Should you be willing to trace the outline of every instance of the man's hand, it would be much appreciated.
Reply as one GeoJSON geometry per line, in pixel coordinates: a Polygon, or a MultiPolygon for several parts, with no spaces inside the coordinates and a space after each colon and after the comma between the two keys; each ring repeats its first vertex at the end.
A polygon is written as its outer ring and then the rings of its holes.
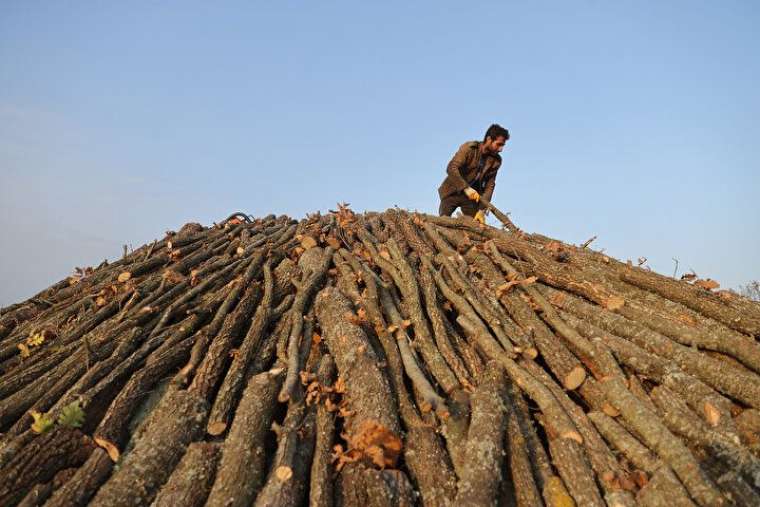
{"type": "Polygon", "coordinates": [[[470,200],[477,202],[479,202],[480,196],[480,194],[472,188],[468,187],[464,189],[464,192],[470,200]]]}
{"type": "Polygon", "coordinates": [[[485,224],[485,214],[483,210],[478,210],[480,211],[477,211],[474,217],[474,219],[482,224],[485,224]]]}

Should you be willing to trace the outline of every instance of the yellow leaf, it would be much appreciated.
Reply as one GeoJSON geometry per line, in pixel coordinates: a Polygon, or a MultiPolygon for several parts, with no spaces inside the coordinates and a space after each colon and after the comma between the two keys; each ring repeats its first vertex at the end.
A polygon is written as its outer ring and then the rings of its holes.
{"type": "Polygon", "coordinates": [[[31,426],[31,430],[36,433],[41,434],[45,433],[53,427],[54,421],[47,415],[34,410],[32,410],[28,413],[33,417],[34,421],[31,426]]]}
{"type": "Polygon", "coordinates": [[[44,343],[45,339],[43,334],[41,333],[34,333],[28,338],[27,339],[26,344],[31,347],[35,347],[40,345],[44,343]]]}

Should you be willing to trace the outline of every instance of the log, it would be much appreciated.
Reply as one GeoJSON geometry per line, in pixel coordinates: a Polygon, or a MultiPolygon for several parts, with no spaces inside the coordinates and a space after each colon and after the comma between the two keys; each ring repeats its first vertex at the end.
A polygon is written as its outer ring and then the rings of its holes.
{"type": "Polygon", "coordinates": [[[502,457],[504,453],[505,431],[507,423],[507,411],[504,400],[506,396],[507,382],[503,369],[496,361],[491,361],[487,365],[472,398],[472,417],[469,429],[463,466],[459,481],[455,503],[459,505],[498,505],[499,485],[502,480],[502,457]]]}
{"type": "MultiPolygon", "coordinates": [[[[335,436],[335,414],[329,410],[325,400],[317,399],[316,430],[316,436],[313,462],[311,466],[310,477],[309,505],[313,507],[332,507],[334,503],[334,498],[332,457],[333,443],[335,436]]],[[[317,376],[317,381],[320,387],[332,388],[336,375],[336,368],[334,359],[327,353],[322,357],[317,376]]]]}
{"type": "Polygon", "coordinates": [[[87,460],[66,483],[55,491],[50,499],[44,504],[48,507],[79,506],[86,505],[98,489],[106,480],[111,473],[114,464],[104,449],[97,449],[92,452],[87,460]]]}
{"type": "Polygon", "coordinates": [[[174,388],[170,388],[146,420],[132,451],[124,456],[119,468],[101,488],[93,499],[91,505],[96,506],[126,506],[150,503],[182,457],[187,445],[200,436],[208,410],[208,403],[189,392],[174,388]]]}
{"type": "Polygon", "coordinates": [[[350,464],[342,470],[337,482],[336,494],[338,499],[337,503],[343,507],[411,507],[416,504],[413,486],[403,472],[398,470],[377,470],[363,467],[358,464],[350,464]]]}
{"type": "MultiPolygon", "coordinates": [[[[312,257],[321,254],[318,261],[305,264],[303,268],[305,276],[298,284],[298,290],[290,311],[291,329],[288,341],[288,373],[278,398],[280,402],[287,402],[295,387],[299,372],[297,366],[300,360],[298,353],[302,339],[310,340],[310,336],[302,337],[304,321],[303,316],[315,293],[321,286],[328,268],[332,261],[333,250],[330,246],[323,252],[317,246],[309,251],[312,257]]],[[[308,258],[307,254],[303,255],[308,258]]]]}
{"type": "Polygon", "coordinates": [[[267,445],[270,428],[275,415],[276,397],[284,377],[284,369],[279,367],[254,376],[245,388],[231,425],[228,437],[224,441],[215,480],[206,503],[209,507],[224,506],[250,506],[266,479],[267,445]]]}
{"type": "Polygon", "coordinates": [[[95,447],[90,438],[84,435],[77,429],[59,426],[31,441],[7,463],[0,475],[0,505],[13,505],[19,502],[32,487],[39,483],[44,483],[51,480],[60,471],[64,469],[77,466],[85,462],[95,447]]]}
{"type": "Polygon", "coordinates": [[[348,435],[354,435],[365,422],[372,421],[389,430],[392,434],[399,435],[400,428],[388,380],[378,365],[378,360],[362,328],[351,321],[352,312],[350,303],[336,288],[328,287],[319,292],[315,301],[316,316],[323,333],[323,337],[336,363],[340,376],[344,378],[347,391],[345,397],[350,408],[355,413],[346,419],[345,428],[348,435]]]}
{"type": "Polygon", "coordinates": [[[188,447],[186,452],[166,483],[159,492],[152,505],[156,507],[202,507],[205,503],[214,480],[219,454],[219,444],[206,442],[193,442],[188,447]]]}

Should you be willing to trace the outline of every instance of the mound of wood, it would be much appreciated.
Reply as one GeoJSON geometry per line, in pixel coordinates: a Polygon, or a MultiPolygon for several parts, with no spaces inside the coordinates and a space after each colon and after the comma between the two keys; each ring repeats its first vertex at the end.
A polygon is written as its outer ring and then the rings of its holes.
{"type": "Polygon", "coordinates": [[[209,228],[192,223],[109,264],[81,270],[24,302],[0,311],[0,505],[159,505],[182,506],[293,505],[342,506],[441,505],[593,506],[760,505],[760,305],[708,283],[670,278],[611,258],[584,245],[574,246],[538,235],[483,226],[467,218],[443,218],[396,210],[358,215],[342,205],[337,211],[296,221],[284,216],[255,219],[239,213],[209,228]]]}

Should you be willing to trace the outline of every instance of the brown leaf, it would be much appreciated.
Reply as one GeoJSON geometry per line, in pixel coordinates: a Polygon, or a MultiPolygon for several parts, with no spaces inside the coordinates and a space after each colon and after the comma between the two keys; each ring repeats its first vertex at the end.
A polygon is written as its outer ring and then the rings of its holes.
{"type": "Polygon", "coordinates": [[[376,465],[380,468],[392,467],[395,466],[403,446],[401,439],[388,429],[376,421],[370,420],[365,420],[360,425],[355,434],[349,436],[348,441],[351,449],[359,451],[366,456],[376,465]]]}
{"type": "Polygon", "coordinates": [[[696,280],[693,284],[709,291],[709,290],[714,289],[720,287],[720,284],[714,280],[707,278],[709,279],[701,280],[696,280]]]}
{"type": "Polygon", "coordinates": [[[340,248],[341,246],[341,242],[337,239],[329,235],[326,239],[326,243],[331,247],[336,250],[340,248]]]}
{"type": "Polygon", "coordinates": [[[720,411],[714,406],[708,402],[704,402],[703,408],[706,418],[711,427],[717,427],[721,418],[720,411]]]}
{"type": "Polygon", "coordinates": [[[317,246],[317,240],[310,236],[305,236],[301,239],[300,243],[302,247],[305,250],[307,250],[316,246],[317,246]]]}
{"type": "Polygon", "coordinates": [[[30,351],[29,347],[25,344],[21,343],[17,345],[17,347],[20,351],[21,357],[24,358],[28,358],[30,355],[30,351]]]}
{"type": "Polygon", "coordinates": [[[625,305],[625,301],[622,297],[613,295],[608,298],[604,301],[604,307],[609,310],[616,310],[621,308],[625,305]]]}

